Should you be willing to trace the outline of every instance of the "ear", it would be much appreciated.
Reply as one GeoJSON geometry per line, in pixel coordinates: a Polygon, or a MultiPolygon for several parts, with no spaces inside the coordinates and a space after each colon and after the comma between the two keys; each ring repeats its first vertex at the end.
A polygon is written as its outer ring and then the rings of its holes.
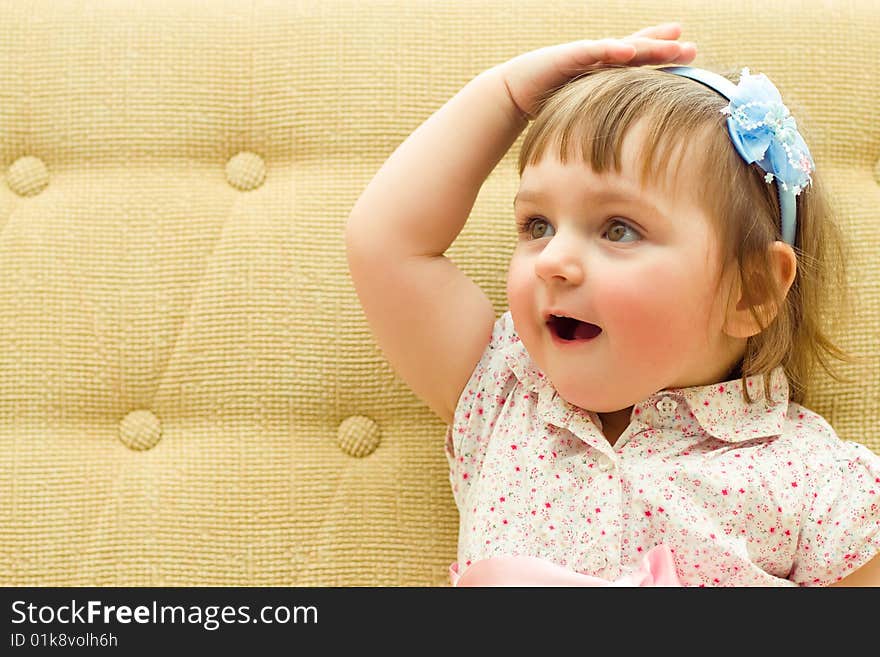
{"type": "MultiPolygon", "coordinates": [[[[773,277],[765,282],[775,284],[780,293],[774,299],[773,294],[766,298],[749,298],[749,295],[758,294],[757,290],[744,291],[740,275],[734,277],[723,330],[729,336],[735,338],[747,338],[757,334],[772,322],[779,310],[779,305],[785,298],[795,278],[797,265],[795,253],[791,246],[781,241],[776,241],[771,245],[769,253],[770,270],[768,274],[773,277]]],[[[764,275],[758,275],[759,281],[764,275]]]]}

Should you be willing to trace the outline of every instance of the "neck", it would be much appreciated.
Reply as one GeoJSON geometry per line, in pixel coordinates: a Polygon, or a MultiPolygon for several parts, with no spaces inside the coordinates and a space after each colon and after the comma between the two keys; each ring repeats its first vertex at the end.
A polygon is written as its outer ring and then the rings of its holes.
{"type": "Polygon", "coordinates": [[[630,407],[609,413],[599,413],[598,415],[602,423],[602,431],[610,445],[614,445],[619,437],[626,429],[629,425],[633,406],[630,407]]]}

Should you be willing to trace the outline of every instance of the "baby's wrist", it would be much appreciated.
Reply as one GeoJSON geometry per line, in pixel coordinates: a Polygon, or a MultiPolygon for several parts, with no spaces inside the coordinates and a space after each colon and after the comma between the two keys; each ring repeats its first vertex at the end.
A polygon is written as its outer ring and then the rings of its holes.
{"type": "Polygon", "coordinates": [[[532,117],[518,104],[512,91],[506,74],[508,61],[485,70],[478,78],[484,77],[487,82],[487,86],[493,89],[498,101],[499,105],[503,106],[511,120],[521,131],[525,129],[532,117]]]}

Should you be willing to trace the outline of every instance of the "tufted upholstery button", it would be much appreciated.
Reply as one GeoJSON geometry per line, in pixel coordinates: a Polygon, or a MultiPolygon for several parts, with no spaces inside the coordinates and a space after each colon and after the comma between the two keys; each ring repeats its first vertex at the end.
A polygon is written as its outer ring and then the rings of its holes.
{"type": "Polygon", "coordinates": [[[156,445],[161,438],[161,424],[159,420],[152,412],[143,409],[129,413],[122,421],[120,427],[120,441],[132,450],[141,451],[150,449],[156,445]]]}
{"type": "Polygon", "coordinates": [[[38,194],[48,185],[49,179],[48,169],[41,159],[31,156],[23,156],[15,161],[9,168],[7,174],[7,184],[12,191],[21,196],[33,196],[38,194]]]}
{"type": "Polygon", "coordinates": [[[263,159],[257,154],[245,151],[237,154],[228,161],[225,169],[228,182],[235,187],[244,191],[250,191],[262,185],[266,175],[266,168],[263,159]]]}
{"type": "Polygon", "coordinates": [[[363,416],[352,416],[343,420],[338,429],[338,442],[341,450],[353,457],[364,457],[372,453],[378,446],[380,442],[380,432],[376,423],[370,418],[363,416]]]}

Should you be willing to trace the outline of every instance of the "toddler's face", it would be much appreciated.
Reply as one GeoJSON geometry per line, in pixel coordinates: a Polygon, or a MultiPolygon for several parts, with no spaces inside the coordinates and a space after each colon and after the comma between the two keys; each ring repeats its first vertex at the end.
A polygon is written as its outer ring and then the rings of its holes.
{"type": "Polygon", "coordinates": [[[607,171],[599,175],[578,158],[563,165],[552,153],[524,170],[515,205],[517,223],[525,223],[511,262],[506,289],[514,325],[528,352],[566,401],[599,414],[624,409],[663,389],[708,384],[722,380],[742,356],[746,340],[729,338],[723,330],[731,272],[723,272],[715,230],[694,197],[702,172],[692,171],[689,161],[682,165],[679,178],[664,188],[660,182],[641,185],[637,174],[642,131],[636,126],[624,142],[621,174],[607,171]],[[555,312],[584,322],[547,322],[547,313],[555,312]]]}

